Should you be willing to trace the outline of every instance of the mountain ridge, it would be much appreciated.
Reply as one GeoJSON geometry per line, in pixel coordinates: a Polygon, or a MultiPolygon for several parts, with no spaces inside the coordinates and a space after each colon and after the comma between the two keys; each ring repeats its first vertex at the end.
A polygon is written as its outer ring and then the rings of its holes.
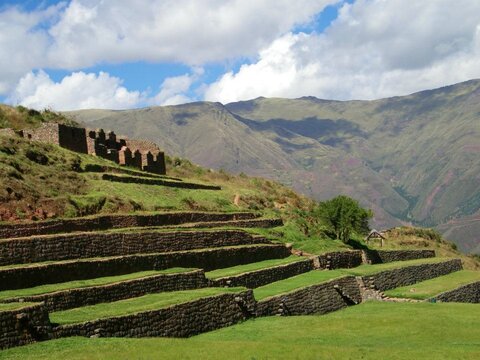
{"type": "Polygon", "coordinates": [[[374,227],[389,227],[406,224],[436,227],[444,233],[448,232],[463,251],[478,251],[479,237],[475,231],[480,214],[480,143],[480,80],[471,80],[463,83],[401,96],[375,100],[336,101],[305,97],[297,99],[263,98],[226,104],[201,102],[172,106],[119,111],[95,110],[68,112],[74,119],[90,127],[114,128],[128,136],[152,139],[171,154],[189,158],[204,166],[275,179],[309,196],[322,200],[343,193],[358,198],[362,204],[375,211],[374,227]],[[475,220],[462,222],[463,217],[475,220]]]}

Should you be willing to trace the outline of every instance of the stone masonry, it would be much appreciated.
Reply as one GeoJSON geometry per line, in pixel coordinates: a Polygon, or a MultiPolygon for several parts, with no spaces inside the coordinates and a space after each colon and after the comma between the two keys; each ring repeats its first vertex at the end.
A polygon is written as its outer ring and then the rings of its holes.
{"type": "Polygon", "coordinates": [[[112,130],[106,133],[103,129],[93,130],[54,123],[43,123],[39,128],[31,130],[23,130],[16,133],[20,136],[33,141],[37,141],[54,144],[76,152],[102,157],[115,162],[121,165],[135,167],[145,171],[156,173],[162,175],[166,175],[165,156],[155,143],[145,140],[130,140],[124,137],[118,137],[112,130]]]}

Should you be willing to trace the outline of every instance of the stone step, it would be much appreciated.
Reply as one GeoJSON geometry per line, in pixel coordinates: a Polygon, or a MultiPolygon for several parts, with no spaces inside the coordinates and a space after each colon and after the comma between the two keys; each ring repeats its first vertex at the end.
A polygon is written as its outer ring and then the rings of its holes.
{"type": "Polygon", "coordinates": [[[70,281],[125,274],[141,271],[165,269],[175,267],[201,268],[206,271],[270,259],[287,257],[291,252],[282,244],[255,244],[238,246],[163,253],[141,254],[101,258],[70,260],[55,262],[51,262],[15,265],[0,267],[0,290],[18,289],[27,288],[40,285],[58,283],[70,281]]]}
{"type": "Polygon", "coordinates": [[[271,243],[264,238],[252,235],[242,230],[173,231],[130,231],[96,232],[33,236],[24,238],[14,238],[0,241],[0,266],[15,264],[74,259],[113,256],[180,251],[208,248],[266,243],[271,243]]]}
{"type": "Polygon", "coordinates": [[[165,226],[171,226],[188,223],[230,221],[253,219],[258,218],[258,214],[247,212],[223,213],[201,212],[166,212],[168,213],[138,214],[126,214],[104,215],[66,219],[61,219],[33,222],[33,221],[11,224],[0,224],[0,239],[62,233],[99,231],[104,230],[123,228],[140,227],[165,226]]]}
{"type": "Polygon", "coordinates": [[[167,292],[202,288],[207,287],[208,283],[203,271],[198,269],[172,269],[165,271],[156,271],[135,273],[128,276],[119,276],[88,280],[76,281],[37,287],[24,290],[8,291],[0,292],[0,302],[4,303],[27,302],[44,302],[45,306],[49,312],[57,311],[101,303],[141,296],[150,293],[167,292]]]}

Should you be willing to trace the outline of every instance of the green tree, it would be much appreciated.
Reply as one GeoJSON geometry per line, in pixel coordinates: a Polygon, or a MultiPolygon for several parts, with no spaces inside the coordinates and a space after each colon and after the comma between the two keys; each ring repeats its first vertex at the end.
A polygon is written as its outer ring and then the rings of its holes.
{"type": "Polygon", "coordinates": [[[346,243],[350,240],[352,233],[363,234],[368,233],[369,229],[368,221],[373,215],[371,210],[362,208],[357,201],[347,196],[341,195],[330,200],[319,203],[318,211],[318,215],[327,227],[335,234],[336,238],[341,240],[346,243]]]}

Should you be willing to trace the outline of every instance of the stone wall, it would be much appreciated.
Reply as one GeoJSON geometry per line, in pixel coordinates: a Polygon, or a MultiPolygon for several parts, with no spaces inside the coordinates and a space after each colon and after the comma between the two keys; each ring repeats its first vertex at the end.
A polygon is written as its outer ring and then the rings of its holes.
{"type": "Polygon", "coordinates": [[[255,313],[255,303],[252,291],[248,290],[240,293],[223,294],[169,307],[162,309],[106,319],[100,319],[84,323],[59,326],[53,329],[54,338],[73,336],[128,337],[187,337],[228,326],[244,321],[255,313]]]}
{"type": "Polygon", "coordinates": [[[284,279],[310,271],[314,269],[312,258],[292,263],[259,270],[249,272],[238,275],[211,280],[210,281],[211,286],[222,287],[226,286],[233,287],[243,286],[252,289],[277,281],[284,279]]]}
{"type": "Polygon", "coordinates": [[[399,261],[404,261],[417,259],[430,258],[435,257],[435,250],[423,250],[369,250],[365,251],[365,255],[368,262],[369,260],[372,264],[385,263],[399,261]]]}
{"type": "Polygon", "coordinates": [[[453,290],[442,293],[429,300],[433,301],[450,302],[475,303],[480,303],[480,281],[461,286],[453,290]]]}
{"type": "Polygon", "coordinates": [[[405,286],[451,273],[462,269],[462,264],[460,259],[455,259],[436,263],[414,265],[385,271],[368,276],[363,277],[363,281],[367,287],[373,287],[380,291],[384,291],[398,287],[405,286]]]}
{"type": "Polygon", "coordinates": [[[0,266],[14,264],[59,260],[128,255],[142,253],[156,253],[220,247],[264,243],[271,243],[264,238],[255,237],[248,233],[240,230],[219,230],[215,231],[187,231],[165,232],[154,231],[97,233],[78,233],[55,235],[38,236],[22,238],[14,238],[0,241],[0,266]]]}
{"type": "Polygon", "coordinates": [[[120,168],[112,166],[93,164],[85,164],[84,171],[89,172],[95,172],[100,173],[107,172],[119,174],[125,174],[135,176],[139,176],[152,178],[157,179],[159,178],[179,181],[183,181],[182,179],[174,177],[168,176],[160,176],[159,174],[147,173],[139,173],[139,171],[126,168],[120,168]]]}
{"type": "Polygon", "coordinates": [[[353,276],[349,276],[337,279],[323,283],[310,286],[263,300],[257,303],[257,316],[288,315],[300,315],[323,314],[341,309],[361,302],[361,296],[358,284],[353,276]]]}
{"type": "Polygon", "coordinates": [[[283,245],[271,245],[256,245],[237,247],[218,248],[190,251],[153,254],[130,255],[121,257],[103,258],[91,260],[82,260],[68,261],[29,266],[6,268],[0,269],[0,290],[27,288],[40,285],[124,274],[148,270],[160,270],[173,267],[200,268],[207,271],[271,259],[288,257],[291,252],[283,245]]]}
{"type": "Polygon", "coordinates": [[[34,304],[36,305],[29,306],[14,310],[6,311],[0,311],[0,350],[16,346],[28,344],[36,341],[48,339],[51,331],[47,308],[42,304],[34,304]]]}
{"type": "Polygon", "coordinates": [[[332,252],[323,254],[318,257],[320,268],[332,270],[332,269],[345,268],[351,268],[356,267],[362,264],[362,253],[359,249],[354,251],[332,252]]]}
{"type": "Polygon", "coordinates": [[[240,220],[225,222],[205,222],[193,224],[189,225],[188,228],[209,228],[227,226],[231,227],[248,228],[270,228],[274,227],[283,226],[283,221],[279,218],[277,219],[258,219],[244,220],[240,220]]]}
{"type": "Polygon", "coordinates": [[[149,185],[156,185],[187,189],[213,190],[221,190],[221,187],[216,185],[210,185],[194,183],[184,182],[170,181],[159,179],[146,178],[138,177],[120,176],[109,174],[102,174],[102,180],[117,182],[126,183],[131,183],[149,185]]]}
{"type": "Polygon", "coordinates": [[[252,219],[258,217],[255,214],[242,212],[234,213],[217,213],[195,212],[178,212],[174,213],[147,214],[139,215],[103,215],[99,216],[70,219],[62,219],[23,223],[17,224],[0,224],[0,239],[48,234],[63,233],[67,233],[79,231],[91,231],[106,230],[116,228],[158,226],[175,225],[187,223],[202,222],[239,220],[252,219]]]}
{"type": "Polygon", "coordinates": [[[45,306],[49,312],[57,311],[105,302],[111,302],[129,298],[141,296],[150,293],[196,289],[206,287],[208,283],[203,270],[194,270],[186,273],[170,274],[161,274],[99,286],[79,288],[54,292],[53,293],[3,300],[4,303],[15,302],[20,300],[28,302],[45,302],[45,306]]]}
{"type": "Polygon", "coordinates": [[[59,134],[59,128],[60,124],[54,123],[43,123],[39,128],[31,130],[23,130],[23,137],[30,140],[59,145],[60,145],[59,134]]]}
{"type": "Polygon", "coordinates": [[[88,151],[87,138],[86,133],[86,129],[59,124],[58,127],[59,136],[58,134],[59,141],[59,145],[64,148],[77,152],[86,154],[88,151]]]}

